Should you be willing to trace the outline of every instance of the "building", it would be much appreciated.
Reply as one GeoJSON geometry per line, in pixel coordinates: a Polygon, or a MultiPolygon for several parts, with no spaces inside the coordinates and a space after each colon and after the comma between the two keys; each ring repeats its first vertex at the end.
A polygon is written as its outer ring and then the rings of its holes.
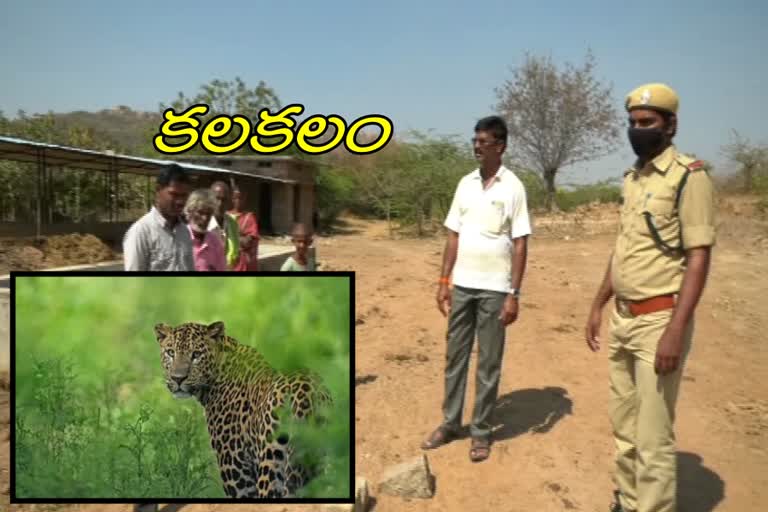
{"type": "Polygon", "coordinates": [[[317,168],[312,162],[294,157],[284,156],[269,157],[263,156],[194,156],[182,157],[178,161],[226,170],[237,171],[231,177],[241,190],[245,191],[247,207],[257,214],[261,230],[266,233],[284,234],[289,232],[294,222],[301,222],[312,227],[317,204],[315,187],[317,168]]]}
{"type": "Polygon", "coordinates": [[[167,164],[176,163],[184,167],[192,176],[197,187],[204,187],[219,179],[238,185],[246,194],[247,207],[258,215],[261,232],[265,234],[288,234],[293,223],[299,221],[312,225],[317,206],[315,186],[317,167],[314,163],[294,157],[234,156],[192,156],[173,160],[145,158],[84,149],[0,136],[0,159],[33,164],[28,170],[36,175],[36,187],[28,192],[36,204],[34,219],[11,222],[0,222],[0,236],[38,236],[77,232],[91,233],[108,242],[119,242],[137,214],[120,209],[121,185],[120,177],[129,174],[145,176],[147,181],[144,205],[147,211],[153,202],[154,178],[167,164]],[[53,206],[56,195],[53,176],[61,168],[72,168],[102,175],[104,188],[103,214],[86,222],[57,219],[53,206]]]}

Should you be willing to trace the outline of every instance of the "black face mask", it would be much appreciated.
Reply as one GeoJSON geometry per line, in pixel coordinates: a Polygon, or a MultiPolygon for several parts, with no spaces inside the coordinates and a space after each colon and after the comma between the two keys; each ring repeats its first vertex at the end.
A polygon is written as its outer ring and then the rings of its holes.
{"type": "Polygon", "coordinates": [[[642,159],[649,157],[661,149],[665,141],[664,133],[661,128],[628,128],[628,134],[629,140],[636,155],[642,159]]]}

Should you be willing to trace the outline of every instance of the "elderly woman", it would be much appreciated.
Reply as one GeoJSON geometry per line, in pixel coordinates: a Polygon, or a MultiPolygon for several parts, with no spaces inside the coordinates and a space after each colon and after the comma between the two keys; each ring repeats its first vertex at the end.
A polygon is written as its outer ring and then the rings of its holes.
{"type": "Polygon", "coordinates": [[[208,189],[198,189],[191,193],[186,203],[184,210],[193,244],[193,252],[195,271],[223,271],[227,269],[224,247],[220,237],[207,229],[216,207],[216,199],[212,191],[208,189]]]}

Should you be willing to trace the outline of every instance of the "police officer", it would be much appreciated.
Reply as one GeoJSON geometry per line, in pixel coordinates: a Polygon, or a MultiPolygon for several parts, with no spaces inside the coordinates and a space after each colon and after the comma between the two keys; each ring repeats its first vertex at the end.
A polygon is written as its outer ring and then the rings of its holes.
{"type": "Polygon", "coordinates": [[[628,136],[638,161],[624,174],[619,235],[602,283],[593,303],[586,327],[586,340],[592,352],[600,349],[599,332],[603,306],[615,295],[615,305],[610,317],[610,336],[608,342],[610,385],[610,415],[616,447],[615,492],[611,512],[676,512],[676,453],[673,427],[676,400],[683,366],[691,344],[694,311],[703,290],[709,269],[711,249],[715,242],[713,184],[702,163],[680,153],[671,142],[677,131],[678,96],[669,86],[656,83],[641,86],[629,93],[624,106],[629,114],[628,136]]]}

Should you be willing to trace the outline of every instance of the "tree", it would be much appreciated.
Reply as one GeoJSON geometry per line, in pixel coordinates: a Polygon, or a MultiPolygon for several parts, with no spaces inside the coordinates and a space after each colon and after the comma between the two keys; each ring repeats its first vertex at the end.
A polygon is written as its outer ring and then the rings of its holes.
{"type": "Polygon", "coordinates": [[[579,68],[567,63],[561,71],[550,58],[527,55],[523,65],[512,70],[513,76],[495,90],[498,100],[496,108],[508,123],[509,135],[508,152],[520,167],[537,170],[542,175],[547,187],[546,207],[555,210],[555,177],[562,168],[576,163],[594,160],[615,151],[619,142],[620,122],[612,96],[612,86],[601,83],[594,75],[596,63],[592,53],[588,52],[583,63],[579,68]]]}
{"type": "Polygon", "coordinates": [[[743,137],[735,130],[733,130],[733,141],[722,148],[721,152],[731,161],[742,167],[738,170],[743,176],[744,181],[743,183],[744,191],[748,192],[752,191],[756,176],[762,171],[768,171],[768,147],[761,145],[751,143],[748,138],[743,137]]]}
{"type": "MultiPolygon", "coordinates": [[[[54,168],[48,165],[53,193],[53,202],[46,205],[49,220],[64,219],[80,221],[90,218],[97,220],[104,209],[104,182],[102,173],[70,167],[54,168]]],[[[62,123],[54,113],[29,115],[20,110],[14,120],[8,120],[0,113],[0,133],[24,139],[94,150],[116,149],[120,146],[106,134],[87,126],[77,123],[62,123]]],[[[3,182],[0,192],[0,217],[4,220],[25,220],[34,218],[36,214],[36,195],[30,192],[37,191],[37,168],[35,164],[10,161],[2,161],[0,165],[0,178],[3,182]]],[[[122,208],[131,208],[142,203],[144,186],[142,179],[129,175],[122,175],[120,179],[120,192],[117,197],[122,208]]]]}
{"type": "Polygon", "coordinates": [[[476,163],[469,148],[454,137],[434,137],[412,130],[409,134],[410,141],[403,145],[400,157],[401,166],[407,171],[404,175],[404,186],[396,201],[401,223],[415,225],[418,236],[423,236],[427,222],[436,219],[443,220],[447,214],[458,182],[476,163]]]}
{"type": "MultiPolygon", "coordinates": [[[[249,89],[241,78],[237,77],[232,81],[227,81],[216,79],[207,84],[202,85],[198,94],[192,99],[185,96],[183,92],[179,92],[177,98],[170,104],[177,112],[195,104],[203,103],[210,107],[210,112],[204,117],[211,117],[221,114],[233,115],[240,114],[245,116],[252,120],[256,120],[258,112],[265,107],[274,110],[280,107],[280,102],[274,90],[266,85],[265,81],[260,81],[255,88],[249,89]]],[[[166,109],[161,103],[161,111],[166,109]]]]}
{"type": "Polygon", "coordinates": [[[350,169],[356,188],[364,200],[369,202],[373,208],[386,217],[390,236],[393,234],[392,218],[397,215],[396,204],[396,199],[401,195],[405,185],[406,172],[396,151],[383,151],[374,155],[358,156],[358,159],[376,163],[377,167],[373,168],[369,165],[356,165],[350,169]]]}
{"type": "Polygon", "coordinates": [[[401,226],[412,226],[416,228],[416,234],[420,236],[426,233],[431,222],[438,219],[442,221],[447,213],[458,181],[476,164],[466,143],[461,144],[453,137],[435,137],[415,131],[407,132],[406,139],[396,140],[381,151],[371,155],[334,155],[335,166],[349,175],[355,193],[369,208],[386,219],[392,236],[395,220],[401,226]]]}
{"type": "MultiPolygon", "coordinates": [[[[263,81],[259,82],[255,88],[249,88],[241,78],[237,77],[232,81],[215,79],[201,86],[199,91],[193,98],[187,97],[182,91],[178,92],[177,98],[168,105],[161,103],[160,108],[161,113],[170,106],[178,114],[195,104],[206,104],[210,110],[204,115],[200,116],[201,127],[197,130],[201,131],[203,126],[212,118],[219,115],[244,115],[254,126],[259,120],[258,114],[260,110],[266,108],[273,113],[282,107],[276,92],[263,81]]],[[[221,139],[220,144],[225,145],[237,140],[241,133],[240,128],[235,126],[232,131],[221,139]]],[[[208,155],[198,143],[189,153],[195,154],[208,155]]],[[[292,154],[292,145],[283,154],[292,154]]],[[[152,131],[152,136],[157,133],[157,126],[153,126],[152,131]]],[[[180,142],[169,137],[170,142],[175,143],[180,142]]]]}

